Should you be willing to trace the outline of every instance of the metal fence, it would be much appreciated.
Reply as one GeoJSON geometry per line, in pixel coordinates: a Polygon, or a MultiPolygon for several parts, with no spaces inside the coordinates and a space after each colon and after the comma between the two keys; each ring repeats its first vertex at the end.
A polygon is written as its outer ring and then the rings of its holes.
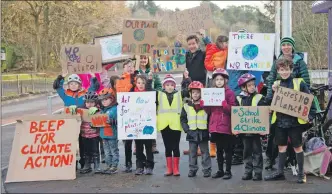
{"type": "MultiPolygon", "coordinates": [[[[46,74],[17,74],[18,75],[9,75],[12,76],[10,77],[15,76],[15,79],[6,80],[2,80],[1,83],[1,95],[2,97],[11,96],[16,96],[22,94],[33,93],[44,92],[53,91],[52,87],[54,79],[49,77],[48,78],[46,74]],[[24,75],[24,78],[20,77],[23,77],[22,75],[24,75]]],[[[6,75],[2,75],[3,79],[6,75]]]]}

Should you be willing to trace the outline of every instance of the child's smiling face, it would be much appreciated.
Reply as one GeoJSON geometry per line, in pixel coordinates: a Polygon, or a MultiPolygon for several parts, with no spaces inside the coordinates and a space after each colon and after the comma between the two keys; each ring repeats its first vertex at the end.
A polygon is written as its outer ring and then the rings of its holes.
{"type": "Polygon", "coordinates": [[[102,100],[101,101],[102,105],[105,107],[107,107],[111,105],[113,101],[114,100],[110,97],[102,100]]]}
{"type": "Polygon", "coordinates": [[[95,101],[86,101],[85,104],[87,108],[95,107],[96,105],[95,101]]]}
{"type": "Polygon", "coordinates": [[[141,79],[142,78],[137,78],[136,84],[136,88],[137,87],[139,91],[141,91],[145,90],[145,83],[146,85],[145,80],[141,79]]]}
{"type": "Polygon", "coordinates": [[[75,91],[74,92],[79,90],[81,86],[82,85],[77,82],[73,81],[72,81],[68,83],[68,87],[71,91],[75,91]]]}

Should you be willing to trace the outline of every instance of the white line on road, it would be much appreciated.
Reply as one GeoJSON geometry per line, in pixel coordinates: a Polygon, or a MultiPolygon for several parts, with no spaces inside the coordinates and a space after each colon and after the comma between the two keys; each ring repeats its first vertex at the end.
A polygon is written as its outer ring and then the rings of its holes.
{"type": "MultiPolygon", "coordinates": [[[[3,127],[17,123],[15,122],[17,121],[9,123],[7,123],[0,126],[3,127]]],[[[53,112],[52,114],[55,114],[61,111],[62,110],[64,109],[62,108],[60,109],[59,109],[53,112]]],[[[45,114],[40,114],[43,115],[48,115],[44,113],[45,114]]]]}

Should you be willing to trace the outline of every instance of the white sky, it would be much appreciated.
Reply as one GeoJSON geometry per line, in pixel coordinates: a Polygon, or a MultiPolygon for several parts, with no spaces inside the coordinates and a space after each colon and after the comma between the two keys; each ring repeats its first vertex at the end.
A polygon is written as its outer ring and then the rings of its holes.
{"type": "MultiPolygon", "coordinates": [[[[201,1],[154,1],[156,4],[157,5],[163,8],[172,9],[170,10],[175,10],[175,8],[180,8],[178,9],[182,10],[198,6],[200,5],[201,1]]],[[[263,13],[264,11],[264,3],[267,1],[210,1],[212,2],[219,6],[221,8],[225,8],[228,6],[233,6],[231,5],[237,6],[246,5],[257,6],[263,13]]],[[[127,3],[133,3],[133,1],[127,1],[127,3]]]]}

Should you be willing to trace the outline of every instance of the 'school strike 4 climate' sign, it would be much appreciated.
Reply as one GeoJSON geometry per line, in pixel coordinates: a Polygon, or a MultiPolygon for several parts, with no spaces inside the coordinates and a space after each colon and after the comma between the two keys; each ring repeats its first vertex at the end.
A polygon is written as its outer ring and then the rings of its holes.
{"type": "Polygon", "coordinates": [[[139,139],[157,139],[156,118],[156,92],[154,91],[152,92],[121,92],[117,94],[117,100],[118,104],[117,108],[118,130],[118,140],[139,139]]]}
{"type": "Polygon", "coordinates": [[[6,182],[40,181],[51,180],[71,180],[76,178],[76,157],[77,143],[80,130],[81,120],[79,116],[59,115],[54,115],[50,116],[36,116],[24,118],[22,121],[17,123],[12,148],[6,182]]]}
{"type": "Polygon", "coordinates": [[[270,33],[246,33],[230,32],[229,37],[228,57],[227,64],[227,69],[238,70],[266,71],[270,71],[273,63],[274,45],[275,39],[275,35],[270,33]]]}
{"type": "Polygon", "coordinates": [[[225,99],[225,89],[223,88],[203,88],[202,91],[202,99],[204,102],[204,106],[222,106],[222,103],[225,99]]]}
{"type": "Polygon", "coordinates": [[[186,49],[181,47],[180,48],[176,47],[169,47],[165,48],[154,48],[153,51],[153,68],[154,72],[161,72],[179,70],[184,70],[185,68],[186,59],[185,55],[186,53],[186,49]]]}
{"type": "Polygon", "coordinates": [[[269,112],[270,108],[266,106],[232,106],[231,119],[232,133],[234,134],[238,133],[261,134],[269,134],[270,121],[269,118],[269,112]]]}
{"type": "Polygon", "coordinates": [[[155,44],[156,46],[157,40],[158,22],[156,21],[148,20],[144,20],[128,19],[124,21],[122,36],[122,53],[125,54],[149,55],[153,55],[153,48],[155,44]]]}
{"type": "Polygon", "coordinates": [[[273,99],[271,105],[271,110],[282,113],[288,115],[307,120],[310,110],[314,96],[310,94],[307,94],[302,92],[279,86],[274,94],[273,99]]]}
{"type": "Polygon", "coordinates": [[[60,52],[60,59],[62,67],[62,72],[64,73],[68,72],[70,74],[82,74],[91,72],[94,73],[100,73],[102,70],[102,62],[101,49],[100,45],[63,45],[60,52]]]}

